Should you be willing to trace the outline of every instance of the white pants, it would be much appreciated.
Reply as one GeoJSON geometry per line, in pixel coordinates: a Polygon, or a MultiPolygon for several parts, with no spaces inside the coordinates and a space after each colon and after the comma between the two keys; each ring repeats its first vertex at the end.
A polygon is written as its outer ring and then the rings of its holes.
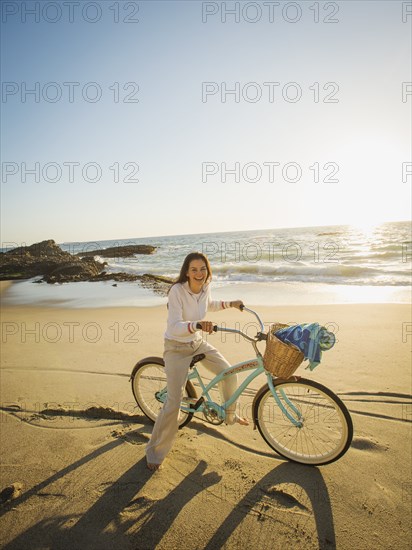
{"type": "MultiPolygon", "coordinates": [[[[165,340],[164,357],[167,382],[167,399],[156,420],[150,440],[146,447],[147,462],[153,464],[160,464],[171,449],[178,430],[179,421],[178,421],[180,405],[187,379],[190,364],[194,355],[202,353],[207,357],[201,361],[215,376],[230,366],[224,357],[212,346],[200,337],[193,342],[184,343],[172,340],[165,340]]],[[[226,402],[237,388],[237,375],[232,375],[221,382],[221,391],[226,402]]],[[[226,409],[226,420],[228,424],[233,423],[235,418],[236,403],[226,409]]]]}

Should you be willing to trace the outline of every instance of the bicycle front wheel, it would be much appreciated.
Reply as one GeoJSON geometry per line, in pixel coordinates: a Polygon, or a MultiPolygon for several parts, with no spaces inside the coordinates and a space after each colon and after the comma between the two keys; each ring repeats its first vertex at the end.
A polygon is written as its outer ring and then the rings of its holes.
{"type": "MultiPolygon", "coordinates": [[[[163,358],[158,357],[150,357],[139,361],[135,367],[131,377],[132,392],[140,409],[150,420],[155,421],[162,407],[167,395],[167,382],[163,358]]],[[[196,392],[192,384],[188,380],[183,393],[183,399],[188,398],[196,398],[196,392]]],[[[179,418],[179,428],[184,427],[194,415],[181,410],[179,418]]]]}
{"type": "Polygon", "coordinates": [[[323,465],[334,462],[344,455],[350,446],[353,435],[353,424],[349,413],[345,405],[331,390],[311,380],[301,379],[297,381],[277,381],[273,381],[276,393],[276,399],[267,385],[261,388],[256,396],[253,410],[255,422],[262,436],[271,448],[279,454],[292,461],[310,465],[323,465]]]}

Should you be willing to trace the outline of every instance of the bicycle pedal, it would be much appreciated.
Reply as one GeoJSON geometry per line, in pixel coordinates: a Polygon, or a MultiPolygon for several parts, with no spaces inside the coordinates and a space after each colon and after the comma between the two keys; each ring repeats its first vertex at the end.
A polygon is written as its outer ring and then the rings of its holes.
{"type": "Polygon", "coordinates": [[[197,398],[189,397],[183,397],[182,399],[182,403],[190,405],[194,405],[196,404],[198,400],[197,398]]]}
{"type": "Polygon", "coordinates": [[[205,400],[203,396],[199,398],[193,407],[196,410],[202,405],[205,400]]]}

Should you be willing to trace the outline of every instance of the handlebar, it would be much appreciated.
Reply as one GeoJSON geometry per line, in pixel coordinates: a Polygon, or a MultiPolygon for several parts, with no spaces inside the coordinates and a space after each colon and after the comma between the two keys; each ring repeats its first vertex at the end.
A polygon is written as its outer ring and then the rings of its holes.
{"type": "Polygon", "coordinates": [[[264,332],[264,325],[260,317],[257,312],[244,306],[240,309],[247,311],[255,316],[259,323],[261,332],[264,332]]]}
{"type": "MultiPolygon", "coordinates": [[[[219,327],[218,325],[213,325],[213,332],[223,332],[239,334],[247,340],[254,343],[260,340],[266,339],[266,335],[264,332],[264,326],[262,321],[260,317],[257,312],[242,305],[241,311],[247,311],[255,316],[260,326],[260,330],[254,338],[252,338],[241,330],[228,328],[219,327]]],[[[202,328],[200,323],[196,323],[196,328],[200,329],[202,328]]]]}

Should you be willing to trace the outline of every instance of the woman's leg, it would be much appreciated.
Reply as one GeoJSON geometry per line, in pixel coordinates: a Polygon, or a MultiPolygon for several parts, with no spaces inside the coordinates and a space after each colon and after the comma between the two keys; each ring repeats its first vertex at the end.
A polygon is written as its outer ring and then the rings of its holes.
{"type": "Polygon", "coordinates": [[[178,419],[181,401],[187,378],[188,371],[191,359],[193,355],[193,348],[191,344],[173,343],[166,341],[164,355],[165,365],[165,369],[167,380],[167,399],[156,420],[150,440],[146,447],[146,457],[148,465],[152,469],[156,469],[156,466],[161,464],[172,446],[178,430],[178,419]]]}
{"type": "MultiPolygon", "coordinates": [[[[196,352],[197,353],[203,353],[207,356],[202,362],[206,368],[216,375],[221,373],[222,371],[231,366],[221,353],[208,343],[204,341],[196,352]]],[[[220,384],[221,393],[222,393],[224,401],[227,401],[237,389],[237,375],[232,375],[222,380],[220,384]]],[[[236,415],[236,408],[237,406],[236,401],[226,409],[226,424],[233,424],[238,420],[241,424],[245,424],[249,423],[236,415]]]]}

